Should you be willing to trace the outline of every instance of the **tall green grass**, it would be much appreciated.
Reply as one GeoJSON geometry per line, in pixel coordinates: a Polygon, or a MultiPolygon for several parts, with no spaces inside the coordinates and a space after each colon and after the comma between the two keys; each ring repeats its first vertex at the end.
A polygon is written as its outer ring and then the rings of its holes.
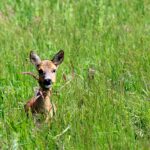
{"type": "Polygon", "coordinates": [[[101,1],[83,0],[74,1],[64,0],[25,1],[19,0],[1,0],[0,3],[0,149],[66,149],[70,150],[83,149],[149,149],[150,145],[150,64],[150,4],[149,0],[126,0],[122,1],[112,0],[99,0],[101,1]],[[65,59],[63,63],[60,67],[57,74],[57,81],[52,90],[59,92],[53,92],[52,99],[57,104],[57,113],[55,118],[49,126],[43,123],[39,129],[31,118],[27,119],[23,107],[27,100],[32,97],[34,93],[34,87],[39,85],[30,77],[19,74],[24,71],[37,72],[30,62],[28,57],[30,50],[34,50],[44,59],[50,59],[60,49],[64,49],[65,53],[65,59]],[[90,67],[95,70],[94,79],[89,79],[88,71],[90,67]],[[63,79],[63,75],[67,76],[67,81],[71,79],[73,69],[76,76],[67,84],[63,79]],[[59,134],[70,125],[70,129],[66,133],[56,139],[55,137],[59,134]]]}

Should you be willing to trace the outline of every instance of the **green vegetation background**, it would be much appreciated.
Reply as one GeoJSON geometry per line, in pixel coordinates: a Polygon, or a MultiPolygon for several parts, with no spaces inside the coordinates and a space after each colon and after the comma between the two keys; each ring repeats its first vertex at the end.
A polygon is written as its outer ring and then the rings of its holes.
{"type": "Polygon", "coordinates": [[[148,0],[82,0],[75,1],[71,0],[45,0],[41,1],[35,0],[1,0],[0,3],[0,149],[66,149],[71,150],[90,149],[149,149],[150,145],[150,46],[150,1],[148,0]],[[64,49],[65,53],[65,58],[64,62],[60,67],[57,74],[57,82],[52,89],[59,92],[53,92],[52,100],[57,104],[57,114],[50,126],[44,124],[37,128],[32,118],[27,119],[23,107],[27,100],[34,95],[34,87],[39,86],[32,77],[20,74],[22,71],[31,71],[36,73],[35,67],[31,64],[28,57],[30,50],[34,50],[44,59],[50,59],[60,49],[64,49]],[[89,67],[95,70],[94,79],[89,79],[89,67]],[[60,137],[55,136],[59,134],[70,125],[70,129],[60,137]],[[72,80],[72,73],[73,69],[75,76],[72,80]],[[62,78],[65,76],[67,81],[62,78]]]}

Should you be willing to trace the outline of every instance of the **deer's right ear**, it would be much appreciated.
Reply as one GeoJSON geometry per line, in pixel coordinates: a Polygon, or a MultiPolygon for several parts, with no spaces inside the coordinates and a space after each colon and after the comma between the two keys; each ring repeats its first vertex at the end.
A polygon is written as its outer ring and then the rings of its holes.
{"type": "Polygon", "coordinates": [[[30,54],[30,61],[36,66],[40,64],[41,63],[41,59],[40,58],[35,52],[31,51],[30,54]]]}

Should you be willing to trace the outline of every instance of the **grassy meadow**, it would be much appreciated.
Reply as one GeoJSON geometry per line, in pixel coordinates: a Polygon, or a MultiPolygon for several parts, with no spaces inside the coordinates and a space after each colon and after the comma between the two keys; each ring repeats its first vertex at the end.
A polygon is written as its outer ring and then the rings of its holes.
{"type": "Polygon", "coordinates": [[[136,149],[145,150],[150,149],[150,0],[98,0],[80,0],[76,1],[70,0],[45,0],[41,1],[35,0],[1,0],[0,3],[0,149],[9,149],[16,150],[25,149],[30,150],[34,149],[43,150],[47,149],[72,150],[100,150],[115,149],[119,150],[136,149]],[[36,74],[36,70],[29,60],[29,54],[30,50],[35,50],[42,59],[51,59],[54,54],[62,48],[65,52],[65,58],[57,73],[57,81],[53,87],[52,101],[57,105],[57,113],[50,126],[42,122],[41,127],[37,127],[31,117],[27,119],[24,109],[24,105],[28,99],[34,95],[34,88],[38,86],[37,82],[31,77],[27,75],[22,75],[21,72],[30,71],[36,74]],[[70,127],[63,135],[63,132],[68,126],[70,127]],[[90,70],[94,70],[94,75],[90,70]],[[62,134],[61,136],[56,136],[62,134]]]}

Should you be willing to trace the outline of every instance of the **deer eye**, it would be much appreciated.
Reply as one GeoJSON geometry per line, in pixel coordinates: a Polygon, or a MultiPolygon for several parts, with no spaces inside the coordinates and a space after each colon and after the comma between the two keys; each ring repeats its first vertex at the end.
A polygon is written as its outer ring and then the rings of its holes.
{"type": "Polygon", "coordinates": [[[44,73],[42,69],[41,69],[37,71],[40,73],[38,74],[43,75],[44,73]]]}
{"type": "Polygon", "coordinates": [[[56,69],[54,69],[53,68],[52,73],[55,73],[56,71],[56,69]]]}

